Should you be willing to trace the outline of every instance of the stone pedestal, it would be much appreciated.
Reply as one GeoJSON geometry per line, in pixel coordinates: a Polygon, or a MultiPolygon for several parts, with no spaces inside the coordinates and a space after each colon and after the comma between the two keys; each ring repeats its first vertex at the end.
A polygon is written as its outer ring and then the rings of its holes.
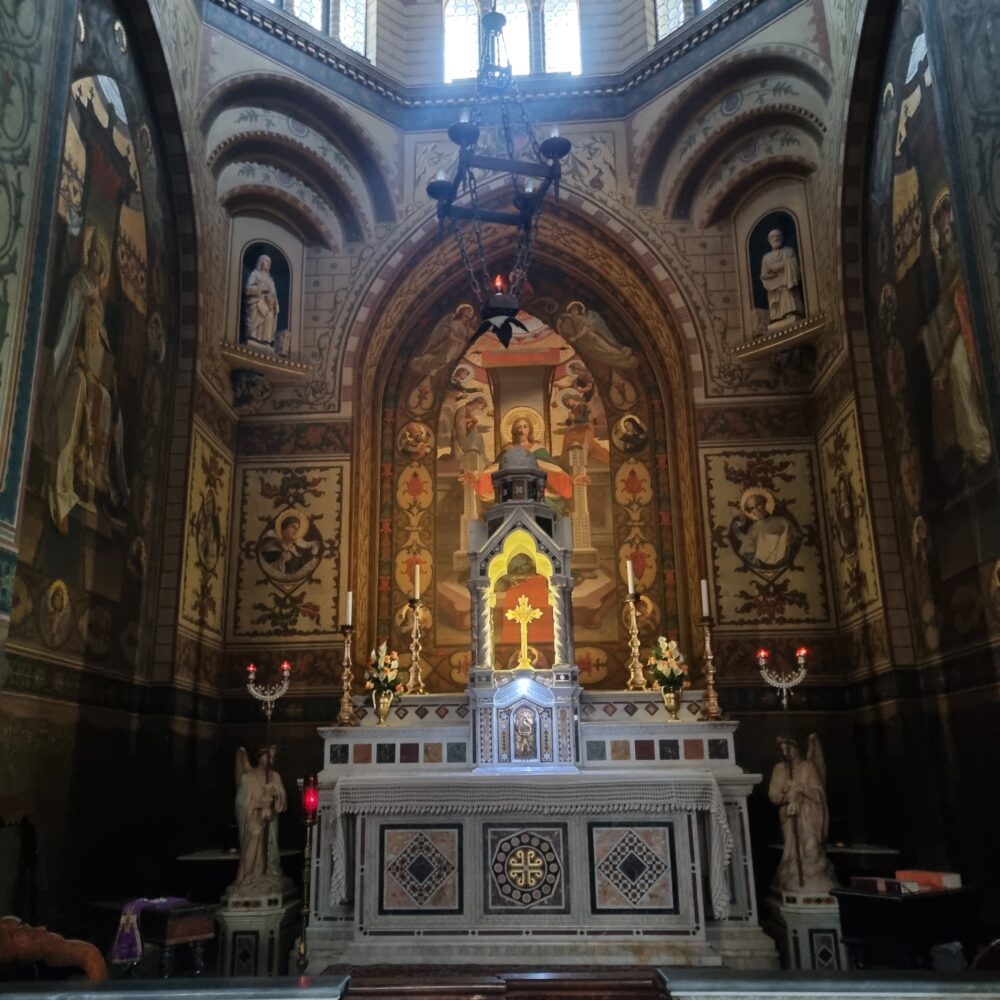
{"type": "Polygon", "coordinates": [[[239,977],[258,976],[272,977],[286,974],[288,957],[298,930],[298,920],[301,910],[300,901],[290,885],[272,893],[224,895],[216,916],[219,926],[221,948],[220,973],[225,976],[239,977]]]}
{"type": "Polygon", "coordinates": [[[795,894],[772,891],[768,896],[767,907],[770,918],[765,929],[776,939],[786,968],[794,970],[810,970],[823,971],[846,970],[849,966],[840,926],[839,906],[833,897],[823,894],[795,894]]]}

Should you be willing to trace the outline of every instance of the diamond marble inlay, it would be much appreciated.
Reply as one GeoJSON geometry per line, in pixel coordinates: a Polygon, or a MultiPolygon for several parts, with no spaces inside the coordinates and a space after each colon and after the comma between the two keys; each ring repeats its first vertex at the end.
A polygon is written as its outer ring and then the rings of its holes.
{"type": "Polygon", "coordinates": [[[639,904],[648,891],[667,870],[667,866],[632,830],[628,830],[613,850],[608,853],[598,866],[598,870],[627,897],[633,905],[639,904]]]}
{"type": "Polygon", "coordinates": [[[455,865],[435,846],[424,832],[418,831],[404,848],[385,869],[420,907],[425,904],[455,871],[455,865]]]}
{"type": "Polygon", "coordinates": [[[673,852],[673,824],[669,822],[629,825],[595,822],[589,824],[591,887],[591,908],[593,913],[648,913],[671,914],[678,912],[677,878],[673,852]]]}

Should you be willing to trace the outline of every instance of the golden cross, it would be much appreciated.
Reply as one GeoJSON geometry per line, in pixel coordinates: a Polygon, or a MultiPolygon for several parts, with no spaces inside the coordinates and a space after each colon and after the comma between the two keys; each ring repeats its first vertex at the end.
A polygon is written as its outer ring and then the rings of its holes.
{"type": "Polygon", "coordinates": [[[531,608],[527,596],[522,594],[518,600],[516,608],[507,610],[506,619],[517,622],[520,627],[520,654],[518,662],[518,669],[531,668],[531,663],[528,656],[527,630],[529,622],[539,620],[542,616],[542,610],[531,608]]]}

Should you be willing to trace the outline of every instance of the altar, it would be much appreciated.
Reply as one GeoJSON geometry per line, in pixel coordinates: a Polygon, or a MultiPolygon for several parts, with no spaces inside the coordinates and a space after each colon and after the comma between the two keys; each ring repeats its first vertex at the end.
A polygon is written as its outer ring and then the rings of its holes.
{"type": "Polygon", "coordinates": [[[409,693],[380,717],[374,702],[355,696],[342,723],[320,729],[323,751],[307,938],[310,973],[335,964],[487,964],[498,960],[567,965],[630,964],[776,968],[775,946],[759,927],[747,815],[747,798],[761,776],[744,772],[736,762],[734,721],[706,720],[703,692],[686,690],[672,713],[657,690],[583,691],[573,658],[571,533],[543,502],[545,476],[528,452],[507,452],[493,476],[498,503],[469,532],[473,664],[464,694],[409,693]],[[512,669],[497,668],[493,661],[495,585],[513,555],[529,555],[546,580],[556,633],[553,666],[537,670],[529,661],[527,635],[533,611],[527,604],[514,613],[521,627],[521,657],[512,669]]]}

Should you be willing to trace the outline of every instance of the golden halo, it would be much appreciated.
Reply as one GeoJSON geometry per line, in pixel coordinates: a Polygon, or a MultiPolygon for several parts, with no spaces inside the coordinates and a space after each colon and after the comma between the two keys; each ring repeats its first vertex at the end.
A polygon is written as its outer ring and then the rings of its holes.
{"type": "Polygon", "coordinates": [[[774,495],[769,489],[762,487],[750,487],[741,494],[739,502],[739,509],[744,514],[749,514],[746,505],[749,498],[755,495],[761,495],[765,497],[766,501],[765,509],[767,514],[770,515],[774,513],[776,501],[774,495]]]}
{"type": "Polygon", "coordinates": [[[531,425],[533,439],[535,443],[540,444],[544,443],[545,424],[541,413],[532,407],[525,405],[512,407],[502,418],[500,426],[501,436],[501,441],[505,444],[512,442],[512,426],[518,419],[527,419],[531,425]]]}

